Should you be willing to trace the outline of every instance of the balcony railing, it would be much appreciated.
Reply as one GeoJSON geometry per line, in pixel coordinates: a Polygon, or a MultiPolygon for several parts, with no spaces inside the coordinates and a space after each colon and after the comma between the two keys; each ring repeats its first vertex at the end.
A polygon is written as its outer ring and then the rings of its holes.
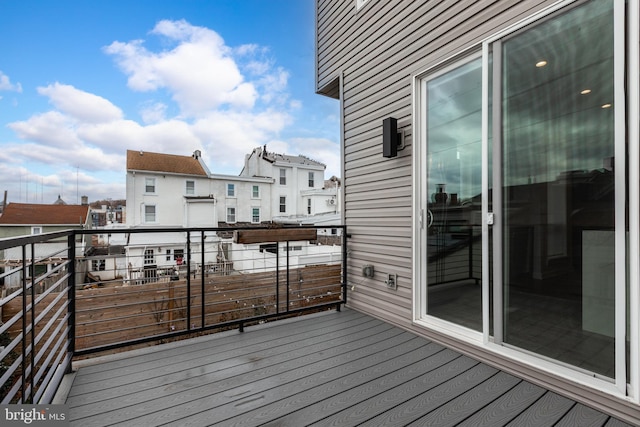
{"type": "Polygon", "coordinates": [[[65,373],[69,372],[73,358],[83,358],[99,352],[114,352],[137,346],[146,346],[230,328],[243,329],[244,325],[307,312],[339,307],[347,300],[346,257],[346,230],[344,226],[332,226],[325,235],[323,227],[247,228],[189,228],[76,230],[0,240],[0,390],[0,403],[50,403],[65,373]]]}

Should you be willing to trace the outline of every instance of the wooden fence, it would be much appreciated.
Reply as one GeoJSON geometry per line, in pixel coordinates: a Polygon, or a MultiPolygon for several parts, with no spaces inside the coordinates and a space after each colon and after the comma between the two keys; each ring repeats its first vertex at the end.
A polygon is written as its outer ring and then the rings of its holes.
{"type": "MultiPolygon", "coordinates": [[[[289,270],[289,289],[287,294],[287,272],[280,270],[279,275],[279,286],[276,286],[276,272],[227,275],[212,275],[204,278],[204,325],[202,311],[202,282],[199,274],[190,280],[191,290],[188,296],[186,279],[174,281],[127,286],[109,286],[93,289],[76,290],[76,316],[75,345],[77,350],[92,348],[140,338],[152,337],[169,332],[187,330],[189,323],[193,329],[212,326],[224,322],[276,313],[285,313],[288,309],[295,309],[341,300],[341,265],[319,265],[289,270]],[[187,304],[191,307],[190,317],[187,316],[187,304]]],[[[3,320],[10,318],[22,309],[22,298],[17,298],[4,306],[2,314],[3,320]]],[[[19,322],[9,330],[12,337],[21,332],[23,325],[19,322]]],[[[59,294],[53,293],[45,298],[45,304],[50,303],[59,294]]]]}

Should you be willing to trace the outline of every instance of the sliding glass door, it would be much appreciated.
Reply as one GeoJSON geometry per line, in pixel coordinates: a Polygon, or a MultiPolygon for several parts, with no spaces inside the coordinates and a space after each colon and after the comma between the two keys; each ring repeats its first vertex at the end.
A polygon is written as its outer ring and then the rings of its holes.
{"type": "Polygon", "coordinates": [[[499,170],[500,206],[500,253],[502,284],[501,324],[502,342],[570,365],[607,378],[615,378],[615,327],[616,295],[616,227],[626,226],[616,223],[616,194],[625,189],[616,187],[615,173],[624,163],[624,158],[616,158],[615,109],[623,106],[614,103],[614,23],[613,0],[591,1],[545,20],[494,43],[493,48],[500,59],[494,66],[494,83],[500,82],[493,95],[502,102],[493,105],[493,110],[500,125],[494,134],[501,152],[493,165],[499,170]]]}
{"type": "Polygon", "coordinates": [[[426,102],[427,176],[427,289],[427,314],[477,331],[482,331],[482,294],[481,289],[482,259],[481,204],[481,158],[482,64],[481,58],[477,56],[456,66],[445,69],[423,83],[426,102]]]}
{"type": "Polygon", "coordinates": [[[629,200],[627,170],[625,54],[625,2],[621,0],[593,0],[561,3],[541,14],[484,42],[482,52],[469,53],[418,75],[416,101],[420,119],[415,128],[418,145],[414,148],[417,161],[415,188],[418,199],[416,261],[417,292],[416,319],[433,328],[438,328],[512,354],[529,357],[586,374],[585,378],[599,378],[625,392],[629,360],[638,355],[631,345],[633,330],[629,325],[629,308],[626,299],[638,291],[628,285],[629,200]]]}

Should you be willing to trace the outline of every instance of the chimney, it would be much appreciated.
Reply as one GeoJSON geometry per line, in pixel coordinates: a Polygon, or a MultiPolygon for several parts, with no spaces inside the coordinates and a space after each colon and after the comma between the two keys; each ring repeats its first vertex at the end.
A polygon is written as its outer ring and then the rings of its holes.
{"type": "Polygon", "coordinates": [[[193,154],[193,158],[198,159],[201,157],[201,151],[199,150],[195,150],[193,154]]]}
{"type": "Polygon", "coordinates": [[[86,195],[81,197],[81,205],[86,206],[88,205],[88,195],[87,197],[86,195]]]}

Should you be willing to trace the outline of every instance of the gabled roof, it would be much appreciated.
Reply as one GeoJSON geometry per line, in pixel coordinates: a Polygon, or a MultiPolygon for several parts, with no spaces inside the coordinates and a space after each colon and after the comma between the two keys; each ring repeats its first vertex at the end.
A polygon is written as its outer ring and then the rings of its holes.
{"type": "Polygon", "coordinates": [[[86,223],[90,207],[87,205],[57,205],[35,204],[9,203],[0,217],[0,225],[67,225],[78,226],[86,223]]]}
{"type": "Polygon", "coordinates": [[[183,156],[150,152],[127,150],[127,171],[141,171],[162,172],[188,175],[209,176],[196,156],[183,156]]]}

